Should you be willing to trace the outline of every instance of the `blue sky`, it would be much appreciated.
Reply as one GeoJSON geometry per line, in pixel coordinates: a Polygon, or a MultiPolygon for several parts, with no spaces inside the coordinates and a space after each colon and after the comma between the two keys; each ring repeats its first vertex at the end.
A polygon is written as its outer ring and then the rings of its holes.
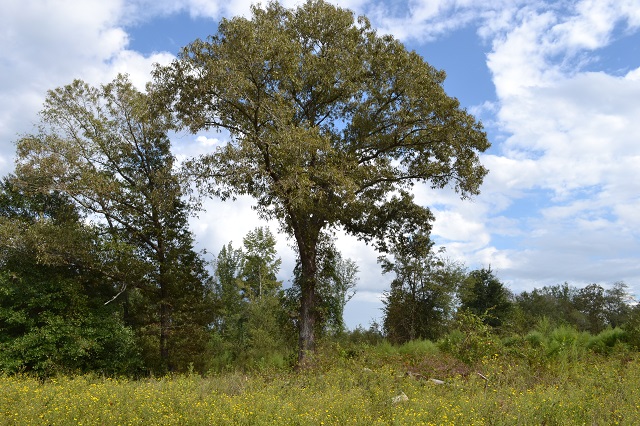
{"type": "MultiPolygon", "coordinates": [[[[514,292],[565,282],[578,286],[594,282],[606,285],[622,280],[640,297],[640,87],[640,4],[635,0],[487,0],[412,0],[408,1],[350,0],[333,2],[367,16],[380,33],[391,33],[423,56],[427,62],[447,72],[446,91],[483,122],[493,146],[481,159],[490,170],[478,198],[461,202],[453,192],[416,188],[416,200],[432,208],[436,216],[433,237],[451,259],[463,261],[471,269],[489,265],[514,292]]],[[[136,84],[143,88],[154,62],[168,64],[182,46],[199,37],[214,33],[220,18],[248,14],[250,1],[190,0],[78,0],[74,1],[4,0],[0,24],[0,175],[11,172],[15,139],[33,128],[46,91],[79,78],[93,84],[109,82],[119,71],[129,73],[136,84]]],[[[207,211],[191,222],[200,247],[215,253],[231,239],[238,246],[245,234],[256,226],[267,225],[277,232],[277,225],[259,222],[251,208],[252,200],[243,198],[234,203],[206,202],[207,211]]],[[[338,247],[361,266],[358,292],[344,313],[349,326],[368,325],[371,319],[380,317],[380,297],[392,277],[381,276],[373,249],[341,235],[338,247]]],[[[183,134],[173,137],[175,155],[181,158],[208,151],[225,141],[221,134],[183,134]]],[[[278,248],[283,258],[282,279],[287,281],[294,262],[289,242],[281,236],[278,248]]],[[[282,3],[291,8],[297,2],[287,0],[282,3]]]]}

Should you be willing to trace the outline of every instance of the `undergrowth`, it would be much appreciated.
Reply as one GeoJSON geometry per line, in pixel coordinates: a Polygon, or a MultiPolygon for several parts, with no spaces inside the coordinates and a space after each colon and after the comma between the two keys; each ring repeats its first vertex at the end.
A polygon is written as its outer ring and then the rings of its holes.
{"type": "Polygon", "coordinates": [[[550,424],[559,425],[588,424],[592,425],[633,424],[640,415],[640,354],[626,343],[620,330],[608,330],[594,337],[568,328],[538,330],[523,336],[498,337],[471,328],[437,342],[415,341],[397,347],[384,342],[376,344],[327,341],[321,346],[306,370],[299,372],[279,367],[265,368],[251,372],[226,372],[205,376],[185,375],[135,380],[95,376],[57,377],[44,380],[22,375],[0,377],[0,424],[69,425],[141,424],[186,425],[330,425],[385,425],[392,424],[477,425],[550,424]]]}

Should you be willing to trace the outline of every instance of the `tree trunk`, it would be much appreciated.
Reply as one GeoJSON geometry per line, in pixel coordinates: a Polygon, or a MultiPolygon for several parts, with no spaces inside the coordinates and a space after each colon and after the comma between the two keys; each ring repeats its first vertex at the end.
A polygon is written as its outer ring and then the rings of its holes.
{"type": "Polygon", "coordinates": [[[170,343],[169,338],[171,323],[171,302],[169,292],[170,279],[167,271],[168,267],[166,258],[164,240],[158,237],[157,244],[157,250],[156,254],[159,270],[158,280],[159,292],[159,323],[160,321],[159,345],[160,357],[163,369],[170,372],[174,369],[170,359],[170,343]]]}
{"type": "Polygon", "coordinates": [[[169,360],[169,346],[168,342],[169,326],[169,315],[167,306],[166,301],[163,296],[160,302],[159,312],[160,316],[160,331],[159,342],[160,356],[163,366],[167,371],[171,371],[171,366],[169,360]]]}
{"type": "Polygon", "coordinates": [[[166,266],[163,264],[160,265],[160,276],[158,277],[159,295],[160,296],[158,310],[160,327],[159,334],[159,351],[162,368],[166,371],[172,371],[172,366],[170,360],[170,343],[169,339],[171,322],[171,304],[169,298],[169,284],[166,275],[166,266]]]}
{"type": "Polygon", "coordinates": [[[310,244],[308,240],[303,242],[299,240],[298,242],[301,267],[301,294],[299,324],[299,345],[298,368],[304,368],[308,362],[308,355],[315,350],[315,330],[318,319],[316,287],[317,258],[316,260],[317,243],[313,241],[310,244]]]}
{"type": "Polygon", "coordinates": [[[306,363],[308,354],[315,350],[315,328],[317,320],[317,312],[315,304],[315,283],[308,282],[302,285],[301,292],[300,317],[299,330],[299,358],[298,356],[299,365],[303,367],[306,363]]]}

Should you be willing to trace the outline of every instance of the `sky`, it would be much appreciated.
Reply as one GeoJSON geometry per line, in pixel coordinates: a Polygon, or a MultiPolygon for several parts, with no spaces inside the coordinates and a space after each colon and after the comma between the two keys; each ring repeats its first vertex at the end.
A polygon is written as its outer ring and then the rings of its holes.
{"type": "MultiPolygon", "coordinates": [[[[632,293],[640,297],[640,20],[640,3],[636,0],[351,0],[331,2],[368,17],[379,34],[392,34],[429,63],[447,73],[444,89],[482,122],[493,146],[480,157],[489,172],[478,196],[463,201],[451,190],[415,189],[416,200],[434,211],[433,239],[450,259],[463,262],[470,270],[489,266],[513,293],[566,282],[578,287],[594,282],[606,286],[624,280],[632,293]]],[[[142,89],[155,63],[168,64],[188,42],[214,34],[221,17],[249,16],[251,0],[4,0],[0,23],[0,177],[12,171],[16,139],[34,129],[46,92],[79,78],[95,85],[109,82],[119,73],[128,73],[135,84],[142,89]]],[[[252,209],[252,199],[242,197],[235,202],[206,201],[206,210],[190,222],[199,248],[208,250],[208,261],[229,241],[240,247],[244,235],[257,226],[267,226],[278,233],[278,224],[260,221],[252,209]]],[[[338,235],[338,246],[345,257],[355,260],[360,269],[356,295],[346,306],[345,319],[349,328],[382,320],[382,295],[393,277],[381,275],[375,251],[354,239],[338,235]]],[[[185,132],[172,136],[174,154],[181,159],[210,151],[226,141],[219,133],[191,135],[185,132]]],[[[279,234],[277,247],[283,260],[280,278],[288,285],[294,263],[291,241],[279,234]]],[[[283,5],[294,8],[299,2],[286,0],[283,5]]]]}

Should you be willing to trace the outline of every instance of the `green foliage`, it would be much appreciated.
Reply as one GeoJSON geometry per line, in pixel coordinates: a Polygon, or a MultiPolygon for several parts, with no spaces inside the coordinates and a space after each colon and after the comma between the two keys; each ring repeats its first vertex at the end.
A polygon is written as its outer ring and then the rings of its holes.
{"type": "Polygon", "coordinates": [[[431,251],[432,243],[427,236],[414,235],[408,238],[403,236],[398,237],[390,252],[394,255],[393,261],[383,257],[379,260],[385,273],[393,272],[395,277],[384,301],[384,327],[387,338],[396,344],[418,339],[437,339],[444,334],[453,316],[456,292],[465,275],[463,267],[458,264],[444,261],[431,251]]]}
{"type": "Polygon", "coordinates": [[[565,361],[574,359],[581,356],[586,349],[589,341],[589,334],[584,332],[579,332],[574,328],[566,326],[559,326],[551,332],[547,338],[546,347],[548,357],[554,357],[559,360],[565,361]]]}
{"type": "Polygon", "coordinates": [[[490,268],[481,268],[483,269],[471,271],[463,283],[460,290],[460,309],[466,309],[478,316],[483,316],[483,320],[489,325],[494,328],[501,327],[510,315],[512,307],[511,296],[509,291],[498,279],[490,268]]]}
{"type": "Polygon", "coordinates": [[[487,171],[480,164],[478,154],[490,147],[480,123],[442,90],[445,74],[428,65],[418,54],[409,51],[391,36],[378,36],[365,17],[355,19],[353,13],[320,0],[309,0],[293,10],[272,1],[263,8],[253,6],[251,18],[222,19],[216,34],[188,45],[173,64],[155,70],[155,88],[159,98],[171,104],[181,125],[195,132],[205,128],[227,129],[230,142],[191,165],[194,172],[202,179],[199,183],[212,194],[225,198],[244,193],[257,199],[257,210],[263,217],[278,219],[284,231],[294,238],[301,262],[299,331],[301,360],[315,346],[315,330],[319,320],[316,260],[321,233],[338,226],[385,251],[388,239],[408,231],[428,231],[432,217],[428,209],[415,204],[409,190],[414,183],[423,182],[439,189],[450,184],[465,197],[476,194],[487,171]]]}
{"type": "Polygon", "coordinates": [[[372,323],[368,329],[365,329],[362,325],[358,325],[354,330],[351,330],[345,333],[345,337],[348,341],[356,344],[375,345],[381,343],[384,339],[382,331],[380,330],[380,326],[376,323],[372,323]]]}
{"type": "Polygon", "coordinates": [[[516,296],[517,310],[521,316],[520,320],[524,325],[534,323],[543,317],[550,321],[552,325],[570,325],[581,331],[587,331],[596,334],[608,328],[616,328],[630,320],[633,299],[628,295],[626,283],[618,282],[606,289],[596,284],[591,284],[583,288],[576,288],[566,284],[553,286],[522,293],[516,296]]]}
{"type": "Polygon", "coordinates": [[[631,308],[629,313],[628,320],[623,324],[622,328],[626,331],[629,344],[635,348],[640,350],[640,304],[637,304],[631,308]]]}
{"type": "Polygon", "coordinates": [[[132,330],[123,323],[120,307],[115,305],[104,306],[104,302],[114,295],[109,278],[95,269],[97,261],[91,252],[103,249],[98,235],[81,223],[80,216],[66,198],[56,193],[30,196],[19,190],[14,179],[4,179],[0,196],[0,233],[10,234],[10,238],[0,240],[0,372],[7,373],[29,372],[43,377],[61,373],[98,371],[105,374],[136,374],[142,365],[132,330]]]}
{"type": "Polygon", "coordinates": [[[545,337],[544,334],[539,331],[531,331],[523,338],[524,342],[528,344],[532,347],[535,348],[539,348],[543,346],[545,341],[545,337]]]}
{"type": "Polygon", "coordinates": [[[416,357],[436,354],[439,350],[437,344],[436,344],[429,340],[413,340],[400,345],[397,350],[399,354],[406,355],[410,355],[416,357]]]}
{"type": "Polygon", "coordinates": [[[452,326],[452,331],[439,340],[438,344],[441,349],[467,364],[472,365],[484,358],[490,358],[498,352],[500,345],[500,341],[487,323],[486,319],[469,311],[463,310],[459,310],[456,314],[455,322],[452,326]]]}
{"type": "Polygon", "coordinates": [[[209,362],[209,369],[216,371],[239,369],[254,369],[281,368],[289,366],[292,354],[293,326],[286,310],[284,294],[279,287],[283,284],[275,279],[280,265],[280,259],[276,258],[275,239],[267,228],[256,228],[244,237],[244,249],[234,249],[231,242],[220,250],[215,265],[215,286],[218,308],[213,330],[212,358],[209,362]]]}
{"type": "Polygon", "coordinates": [[[276,276],[280,268],[281,263],[281,259],[277,257],[275,237],[268,228],[259,227],[254,230],[249,232],[243,239],[244,250],[241,275],[244,287],[243,292],[245,297],[252,299],[260,298],[264,295],[269,296],[275,295],[283,283],[277,281],[276,276]]]}
{"type": "Polygon", "coordinates": [[[590,337],[587,347],[595,352],[604,354],[613,352],[617,345],[624,346],[628,339],[628,333],[624,330],[619,328],[605,329],[597,335],[590,337]]]}
{"type": "Polygon", "coordinates": [[[183,183],[174,170],[174,161],[167,133],[171,127],[170,116],[157,108],[153,97],[137,91],[126,76],[118,76],[113,82],[99,87],[93,87],[79,80],[49,92],[45,102],[38,133],[22,137],[17,144],[17,177],[32,194],[46,194],[52,191],[60,192],[73,201],[74,206],[91,217],[105,244],[117,249],[114,253],[99,254],[105,258],[93,268],[109,276],[118,292],[112,301],[122,298],[124,321],[134,329],[139,339],[148,368],[156,372],[186,371],[190,362],[201,364],[197,359],[205,348],[208,327],[212,320],[212,303],[209,278],[201,258],[193,249],[193,238],[188,229],[188,217],[193,208],[183,200],[183,183]]]}

